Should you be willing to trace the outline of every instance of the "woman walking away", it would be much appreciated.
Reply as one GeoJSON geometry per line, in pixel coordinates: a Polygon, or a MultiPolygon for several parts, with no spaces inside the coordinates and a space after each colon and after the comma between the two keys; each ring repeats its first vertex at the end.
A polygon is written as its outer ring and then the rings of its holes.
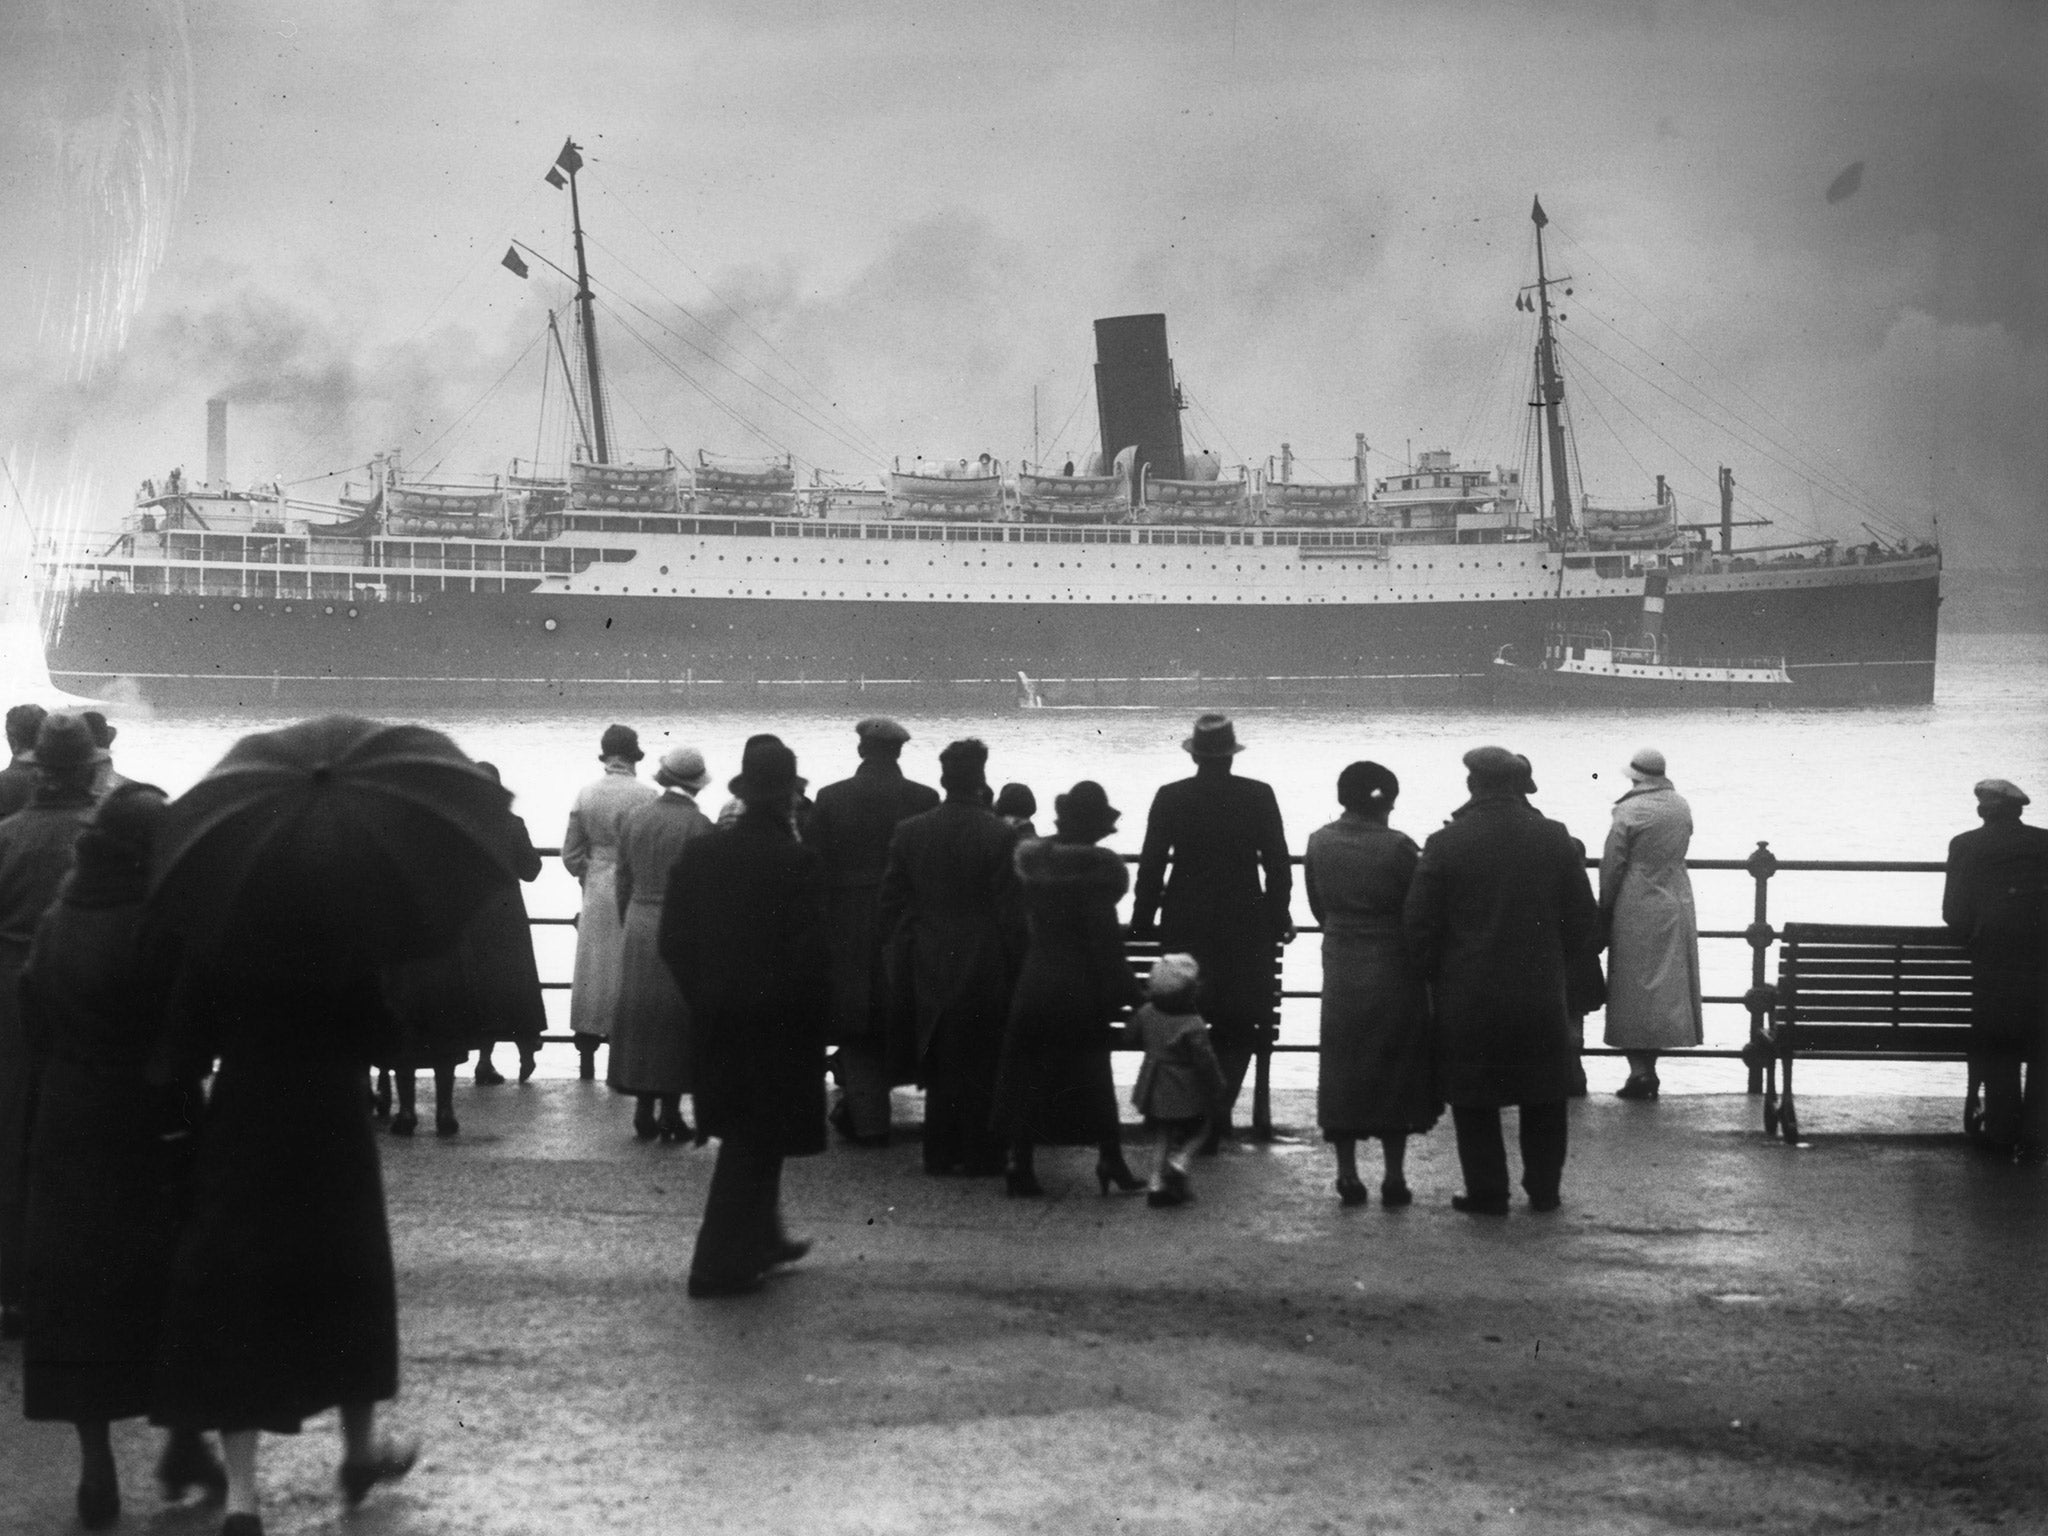
{"type": "Polygon", "coordinates": [[[1400,787],[1393,772],[1372,761],[1347,765],[1336,784],[1342,816],[1311,834],[1304,861],[1306,894],[1324,937],[1317,1117],[1325,1138],[1335,1147],[1339,1198],[1347,1206],[1364,1205],[1369,1197],[1356,1167],[1356,1144],[1361,1137],[1377,1137],[1383,1148],[1382,1204],[1393,1208],[1413,1201],[1403,1173],[1407,1136],[1431,1130],[1442,1110],[1431,1081],[1426,991],[1405,950],[1401,917],[1420,853],[1413,841],[1387,824],[1400,787]]]}
{"type": "Polygon", "coordinates": [[[1634,785],[1616,804],[1601,863],[1600,902],[1609,948],[1606,1042],[1627,1052],[1631,1074],[1616,1096],[1633,1101],[1658,1098],[1657,1056],[1661,1051],[1698,1046],[1703,1039],[1701,993],[1694,901],[1685,862],[1693,829],[1689,805],[1673,788],[1662,752],[1647,747],[1635,753],[1626,770],[1634,785]]]}
{"type": "MultiPolygon", "coordinates": [[[[73,1422],[81,1450],[78,1520],[89,1531],[111,1526],[121,1511],[109,1422],[147,1414],[165,1286],[182,1216],[192,1131],[202,1102],[197,1078],[168,1087],[153,1086],[146,1071],[163,1023],[175,970],[175,945],[142,921],[147,859],[165,799],[154,787],[129,783],[110,793],[76,843],[73,869],[37,932],[21,988],[30,1055],[38,1086],[29,1161],[23,1403],[26,1418],[73,1422]]],[[[217,1494],[227,1486],[225,1473],[196,1431],[173,1430],[156,1471],[166,1498],[178,1499],[195,1486],[217,1494]]]]}
{"type": "Polygon", "coordinates": [[[1120,857],[1095,845],[1115,828],[1119,816],[1098,784],[1084,780],[1056,799],[1056,831],[1053,838],[1022,843],[1015,855],[1029,935],[1023,966],[1013,995],[997,1082],[994,1125],[1009,1147],[1005,1189],[1012,1197],[1043,1194],[1035,1174],[1034,1148],[1041,1144],[1096,1146],[1096,1180],[1105,1195],[1112,1183],[1126,1192],[1142,1187],[1122,1154],[1120,1118],[1110,1067],[1111,1022],[1144,995],[1125,961],[1116,908],[1129,883],[1120,857]]]}
{"type": "Polygon", "coordinates": [[[1151,969],[1147,987],[1148,999],[1134,1017],[1133,1030],[1146,1053],[1132,1099],[1155,1136],[1156,1160],[1146,1202],[1153,1207],[1176,1207],[1193,1198],[1188,1173],[1197,1145],[1223,1107],[1228,1085],[1195,1002],[1201,972],[1191,956],[1176,954],[1163,956],[1151,969]]]}
{"type": "Polygon", "coordinates": [[[580,792],[568,820],[562,851],[563,866],[581,883],[582,894],[571,995],[571,1025],[581,1059],[580,1078],[593,1080],[595,1051],[611,1034],[621,980],[623,932],[616,895],[616,863],[623,824],[628,814],[657,797],[658,790],[636,779],[636,766],[643,755],[634,729],[614,723],[602,733],[600,758],[605,774],[580,792]]]}
{"type": "MultiPolygon", "coordinates": [[[[499,882],[467,929],[460,949],[482,1029],[474,1080],[482,1086],[496,1086],[504,1080],[491,1061],[493,1043],[510,1040],[519,1051],[519,1082],[526,1082],[536,1070],[537,1054],[546,1026],[546,1014],[532,946],[531,926],[519,882],[535,881],[544,867],[522,819],[508,814],[509,862],[517,878],[499,882]]],[[[478,761],[475,766],[499,783],[499,770],[490,762],[478,761]]]]}
{"type": "Polygon", "coordinates": [[[670,873],[685,843],[714,829],[694,799],[710,780],[702,752],[681,745],[664,755],[654,777],[664,793],[628,814],[623,827],[617,869],[617,903],[623,927],[620,991],[607,1067],[607,1083],[614,1091],[636,1097],[635,1134],[641,1141],[686,1142],[693,1134],[680,1113],[680,1095],[692,1087],[688,1064],[690,1013],[678,984],[659,953],[658,938],[670,873]]]}

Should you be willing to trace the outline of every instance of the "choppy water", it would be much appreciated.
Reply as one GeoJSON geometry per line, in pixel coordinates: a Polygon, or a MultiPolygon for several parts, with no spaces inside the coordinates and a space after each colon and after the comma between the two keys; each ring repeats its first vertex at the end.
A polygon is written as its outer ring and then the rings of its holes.
{"type": "MultiPolygon", "coordinates": [[[[1394,769],[1404,786],[1393,823],[1421,841],[1464,798],[1460,755],[1472,745],[1496,741],[1533,759],[1541,805],[1597,852],[1634,748],[1660,746],[1696,818],[1695,858],[1743,858],[1763,839],[1783,858],[1940,860],[1952,834],[1975,824],[1970,785],[1987,775],[2010,778],[2048,802],[2048,635],[1943,637],[1937,699],[1932,705],[1852,710],[1543,714],[1466,709],[1241,711],[1239,771],[1273,783],[1297,851],[1313,828],[1336,813],[1334,779],[1348,761],[1371,757],[1394,769]]],[[[990,744],[992,782],[1025,781],[1037,792],[1048,824],[1052,794],[1081,778],[1097,778],[1126,816],[1110,846],[1135,852],[1153,789],[1187,772],[1180,712],[1119,710],[903,716],[913,735],[904,763],[911,776],[936,783],[936,752],[950,738],[975,734],[990,744]]],[[[538,844],[558,843],[576,788],[596,774],[596,739],[613,714],[556,710],[459,714],[430,721],[500,768],[538,844]]],[[[677,740],[700,746],[720,783],[736,770],[744,737],[768,729],[785,738],[814,786],[845,775],[854,766],[852,717],[838,713],[721,711],[632,719],[651,758],[677,740]]],[[[239,735],[289,722],[256,711],[148,715],[116,711],[118,767],[176,792],[195,780],[239,735]]],[[[1772,918],[1938,922],[1939,876],[1783,874],[1772,883],[1772,918]]],[[[1846,1067],[1801,1074],[1805,1088],[1957,1091],[1945,1068],[1846,1067]]],[[[1745,875],[1704,872],[1695,876],[1702,928],[1741,928],[1748,920],[1753,888],[1745,875]]],[[[1719,940],[1702,946],[1708,993],[1738,993],[1748,984],[1746,945],[1719,940]]],[[[1737,1064],[1703,1063],[1666,1074],[1667,1087],[1729,1090],[1741,1083],[1737,1064]]],[[[573,883],[552,868],[529,896],[535,914],[567,915],[576,905],[573,883]]],[[[1747,1027],[1739,1007],[1709,1008],[1709,1044],[1740,1044],[1747,1027]]],[[[568,930],[540,930],[543,974],[567,976],[568,930]]],[[[1315,986],[1315,940],[1300,940],[1289,957],[1289,986],[1315,986]]],[[[1316,1008],[1312,1002],[1289,1004],[1284,1039],[1313,1041],[1316,1008]]],[[[1312,1083],[1313,1058],[1282,1059],[1276,1082],[1312,1083]]],[[[4,697],[41,696],[32,677],[15,674],[4,697]]]]}

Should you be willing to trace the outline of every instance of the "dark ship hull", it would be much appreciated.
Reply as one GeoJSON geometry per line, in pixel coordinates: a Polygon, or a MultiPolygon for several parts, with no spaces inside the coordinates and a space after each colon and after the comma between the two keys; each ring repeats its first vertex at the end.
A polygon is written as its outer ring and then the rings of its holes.
{"type": "MultiPolygon", "coordinates": [[[[1545,632],[1560,625],[1628,631],[1640,616],[1638,595],[1522,600],[1266,603],[1248,588],[1239,599],[1181,605],[1090,602],[885,601],[560,592],[442,593],[405,601],[237,598],[87,589],[53,594],[45,618],[51,681],[72,693],[174,704],[370,709],[404,703],[445,710],[474,703],[668,697],[701,701],[882,699],[1015,703],[1024,672],[1046,703],[1481,703],[1492,696],[1495,654],[1506,644],[1540,654],[1545,632]]],[[[1784,655],[1795,681],[1779,702],[1815,706],[1926,703],[1933,697],[1939,572],[1936,561],[1833,573],[1826,584],[1673,593],[1669,619],[1700,651],[1767,651],[1784,655]]]]}

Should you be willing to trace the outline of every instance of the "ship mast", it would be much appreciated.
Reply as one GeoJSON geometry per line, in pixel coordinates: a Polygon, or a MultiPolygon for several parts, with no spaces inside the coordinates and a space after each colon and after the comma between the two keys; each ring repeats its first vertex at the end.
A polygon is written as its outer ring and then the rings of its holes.
{"type": "Polygon", "coordinates": [[[1564,391],[1556,360],[1552,315],[1548,287],[1554,282],[1565,282],[1566,278],[1548,279],[1543,248],[1543,231],[1549,221],[1538,199],[1533,203],[1532,220],[1536,228],[1538,279],[1535,285],[1539,320],[1539,336],[1536,350],[1537,402],[1545,413],[1545,435],[1548,441],[1553,503],[1553,525],[1560,538],[1571,531],[1573,524],[1561,413],[1564,391]]]}
{"type": "Polygon", "coordinates": [[[576,176],[583,163],[578,147],[570,139],[555,163],[567,174],[571,198],[577,287],[576,295],[585,356],[589,413],[596,463],[609,463],[608,433],[600,381],[599,351],[594,324],[594,298],[589,282],[576,176]]]}

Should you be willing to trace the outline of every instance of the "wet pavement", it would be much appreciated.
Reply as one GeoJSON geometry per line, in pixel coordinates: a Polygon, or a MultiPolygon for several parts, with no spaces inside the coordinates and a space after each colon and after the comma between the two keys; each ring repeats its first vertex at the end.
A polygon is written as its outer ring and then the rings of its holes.
{"type": "MultiPolygon", "coordinates": [[[[2048,1175],[1976,1159],[1958,1135],[1958,1107],[1941,1099],[1807,1097],[1800,1107],[1810,1145],[1791,1149],[1760,1135],[1758,1101],[1735,1095],[1575,1104],[1563,1211],[1486,1220],[1451,1211],[1457,1169],[1448,1123],[1412,1145],[1413,1208],[1381,1208],[1376,1152],[1362,1159],[1373,1204],[1341,1209],[1327,1151],[1310,1138],[1230,1151],[1197,1167],[1195,1204],[1169,1212],[1096,1189],[1088,1150],[1041,1152],[1045,1200],[1005,1200],[999,1183],[923,1177],[914,1142],[793,1161],[784,1180],[791,1227],[817,1239],[811,1259],[752,1298],[692,1303],[682,1284],[713,1154],[632,1141],[629,1104],[592,1085],[558,1081],[459,1091],[460,1137],[383,1143],[403,1318],[404,1390],[388,1421],[428,1442],[414,1475],[345,1517],[333,1492],[333,1416],[263,1448],[267,1530],[288,1533],[794,1532],[1914,1532],[2048,1530],[2048,1175]]],[[[0,1418],[0,1529],[73,1529],[70,1430],[0,1418]]],[[[218,1507],[164,1508],[149,1481],[153,1433],[136,1424],[116,1432],[131,1532],[214,1532],[218,1507]]],[[[19,1346],[0,1346],[0,1392],[19,1395],[19,1346]]],[[[1281,1093],[1278,1119],[1310,1123],[1312,1097],[1281,1093]]]]}

